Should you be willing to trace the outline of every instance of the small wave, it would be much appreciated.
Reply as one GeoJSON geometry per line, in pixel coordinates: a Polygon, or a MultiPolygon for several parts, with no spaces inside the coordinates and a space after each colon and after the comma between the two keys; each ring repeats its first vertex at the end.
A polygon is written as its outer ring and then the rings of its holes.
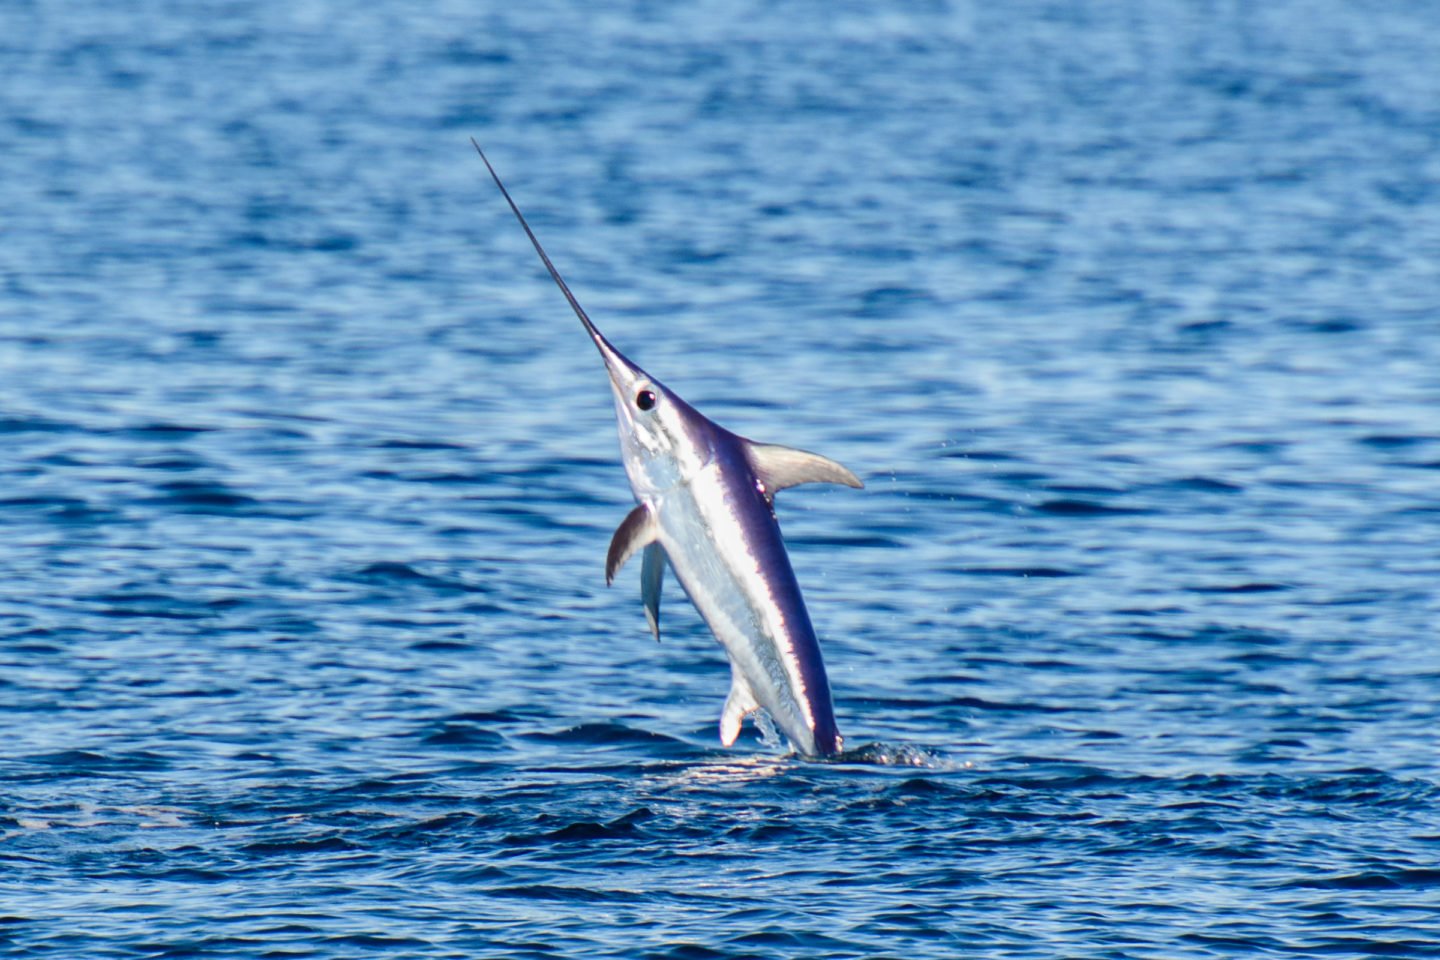
{"type": "Polygon", "coordinates": [[[963,567],[947,568],[947,572],[952,572],[967,576],[988,576],[1028,578],[1062,578],[1079,575],[1076,571],[1053,567],[1037,566],[969,566],[963,567]]]}
{"type": "Polygon", "coordinates": [[[605,723],[588,723],[558,731],[523,734],[524,739],[563,744],[588,745],[649,744],[681,744],[680,740],[661,734],[632,728],[620,723],[609,722],[605,723]]]}
{"type": "Polygon", "coordinates": [[[180,513],[234,516],[254,516],[293,519],[298,519],[310,515],[309,507],[294,501],[262,501],[247,494],[236,491],[222,483],[199,480],[178,480],[156,485],[159,493],[138,500],[139,505],[180,513]]]}
{"type": "Polygon", "coordinates": [[[1425,435],[1397,434],[1375,434],[1357,438],[1356,443],[1360,445],[1380,450],[1390,450],[1406,448],[1428,443],[1435,441],[1436,437],[1425,435]]]}
{"type": "Polygon", "coordinates": [[[140,750],[128,753],[102,754],[80,749],[73,749],[56,752],[25,757],[28,762],[58,769],[63,776],[86,776],[99,772],[139,770],[151,771],[167,769],[171,762],[169,758],[149,751],[140,750]]]}
{"type": "Polygon", "coordinates": [[[484,592],[485,588],[479,584],[471,583],[455,578],[428,573],[407,563],[394,561],[379,561],[367,565],[349,575],[349,579],[361,583],[391,587],[417,587],[441,592],[454,593],[484,592]]]}
{"type": "Polygon", "coordinates": [[[1191,491],[1214,493],[1230,493],[1243,491],[1244,487],[1239,484],[1206,476],[1195,475],[1183,478],[1159,486],[1191,491]]]}
{"type": "Polygon", "coordinates": [[[112,432],[119,436],[142,440],[171,440],[210,432],[214,429],[210,427],[164,422],[151,422],[118,429],[112,432]]]}
{"type": "Polygon", "coordinates": [[[579,842],[584,843],[594,841],[629,838],[637,833],[637,825],[655,816],[648,808],[640,808],[622,816],[605,822],[581,820],[566,823],[554,829],[536,834],[509,836],[503,842],[519,846],[541,844],[579,842]]]}
{"type": "Polygon", "coordinates": [[[464,446],[453,442],[430,439],[416,439],[394,438],[373,443],[369,445],[376,449],[395,450],[434,450],[438,451],[465,450],[464,446]]]}
{"type": "Polygon", "coordinates": [[[1288,888],[1306,888],[1336,890],[1395,890],[1411,888],[1427,888],[1440,886],[1440,869],[1428,868],[1411,868],[1388,871],[1370,871],[1344,875],[1307,878],[1287,882],[1284,886],[1288,888]]]}
{"type": "Polygon", "coordinates": [[[1069,498],[1047,500],[1035,507],[1037,511],[1055,516],[1072,517],[1089,517],[1142,514],[1148,512],[1138,508],[1111,506],[1088,500],[1069,498]]]}
{"type": "Polygon", "coordinates": [[[422,743],[432,746],[496,746],[504,743],[504,737],[496,732],[472,725],[445,723],[439,729],[423,737],[422,743]]]}
{"type": "Polygon", "coordinates": [[[810,535],[790,537],[787,542],[794,546],[900,548],[905,545],[891,537],[875,535],[810,535]]]}
{"type": "Polygon", "coordinates": [[[2,416],[0,420],[0,434],[9,434],[34,432],[47,433],[72,432],[80,429],[77,425],[38,416],[2,416]]]}
{"type": "Polygon", "coordinates": [[[325,836],[288,840],[262,840],[244,845],[240,849],[246,853],[258,856],[319,853],[332,852],[348,852],[363,849],[360,845],[337,834],[333,833],[325,836]]]}
{"type": "Polygon", "coordinates": [[[487,892],[490,897],[567,902],[603,902],[615,900],[627,901],[633,898],[633,894],[626,891],[603,891],[551,884],[532,884],[528,885],[497,888],[487,892]]]}

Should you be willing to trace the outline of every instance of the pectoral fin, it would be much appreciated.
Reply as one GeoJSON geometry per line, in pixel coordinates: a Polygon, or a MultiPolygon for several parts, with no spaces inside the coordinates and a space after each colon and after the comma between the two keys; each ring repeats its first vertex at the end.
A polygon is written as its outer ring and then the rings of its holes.
{"type": "Polygon", "coordinates": [[[720,738],[723,746],[732,746],[738,737],[744,717],[760,707],[748,684],[740,674],[732,668],[732,687],[725,704],[720,723],[720,738]]]}
{"type": "Polygon", "coordinates": [[[862,481],[851,471],[837,462],[817,454],[785,446],[750,442],[747,449],[752,467],[768,498],[773,499],[774,494],[783,489],[807,483],[834,483],[858,488],[863,487],[862,481]]]}
{"type": "Polygon", "coordinates": [[[659,622],[659,610],[666,558],[662,547],[657,543],[650,543],[644,550],[642,557],[641,588],[642,600],[649,626],[656,640],[660,641],[659,622]]]}
{"type": "Polygon", "coordinates": [[[610,544],[606,560],[606,579],[607,587],[613,580],[615,575],[636,551],[653,543],[657,535],[657,526],[647,505],[640,504],[629,513],[617,529],[610,544]]]}

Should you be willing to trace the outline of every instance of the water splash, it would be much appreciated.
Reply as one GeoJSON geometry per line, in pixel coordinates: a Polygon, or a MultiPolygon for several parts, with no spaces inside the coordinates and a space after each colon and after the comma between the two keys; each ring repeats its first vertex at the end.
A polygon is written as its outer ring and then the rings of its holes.
{"type": "Polygon", "coordinates": [[[783,749],[787,744],[778,731],[771,716],[762,708],[752,714],[753,721],[760,735],[760,742],[767,747],[774,749],[783,749]]]}
{"type": "Polygon", "coordinates": [[[833,758],[830,762],[884,766],[914,767],[934,769],[950,769],[971,764],[958,765],[934,752],[911,744],[876,742],[845,751],[833,758]]]}

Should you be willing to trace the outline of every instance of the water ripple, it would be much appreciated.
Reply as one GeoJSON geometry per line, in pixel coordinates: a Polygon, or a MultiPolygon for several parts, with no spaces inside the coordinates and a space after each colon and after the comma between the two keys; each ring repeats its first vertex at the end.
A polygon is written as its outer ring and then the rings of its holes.
{"type": "Polygon", "coordinates": [[[1434,218],[1440,19],[1427,4],[1152,5],[602,4],[447,5],[440,17],[395,4],[102,5],[0,4],[1,89],[0,414],[0,954],[21,957],[1153,957],[1438,956],[1437,590],[1440,219],[1434,218]],[[633,501],[617,459],[610,394],[596,357],[469,150],[468,135],[484,142],[579,297],[616,345],[741,435],[823,451],[865,477],[865,491],[804,487],[776,505],[823,646],[848,751],[827,763],[802,760],[759,726],[725,749],[715,735],[730,671],[674,582],[666,586],[663,643],[650,638],[631,573],[605,589],[604,548],[633,501]]]}

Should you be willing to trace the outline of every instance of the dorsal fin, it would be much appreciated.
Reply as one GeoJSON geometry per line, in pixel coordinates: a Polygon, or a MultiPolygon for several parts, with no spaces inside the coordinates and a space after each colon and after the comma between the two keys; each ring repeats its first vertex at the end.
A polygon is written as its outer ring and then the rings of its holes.
{"type": "Polygon", "coordinates": [[[748,440],[746,449],[751,465],[767,499],[772,499],[779,490],[807,483],[831,483],[861,488],[864,484],[852,471],[835,461],[818,454],[781,445],[758,443],[748,440]]]}

